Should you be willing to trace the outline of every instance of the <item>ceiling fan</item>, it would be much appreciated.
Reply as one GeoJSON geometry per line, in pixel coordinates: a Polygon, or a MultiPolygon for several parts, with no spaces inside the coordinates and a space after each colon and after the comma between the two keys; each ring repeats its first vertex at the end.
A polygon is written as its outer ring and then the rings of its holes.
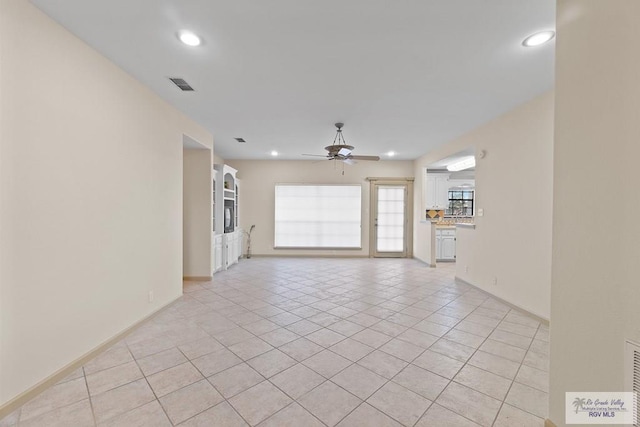
{"type": "Polygon", "coordinates": [[[372,161],[376,161],[380,160],[380,156],[353,155],[352,152],[355,148],[351,145],[347,145],[342,132],[343,123],[335,123],[337,130],[337,132],[332,145],[326,146],[325,149],[328,153],[327,155],[303,154],[304,156],[323,157],[329,160],[338,160],[350,165],[357,163],[356,160],[372,161]]]}

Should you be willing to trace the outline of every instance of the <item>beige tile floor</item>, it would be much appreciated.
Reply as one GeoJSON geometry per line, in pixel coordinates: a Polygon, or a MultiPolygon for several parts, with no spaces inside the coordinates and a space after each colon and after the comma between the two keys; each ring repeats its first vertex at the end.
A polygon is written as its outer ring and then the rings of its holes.
{"type": "Polygon", "coordinates": [[[120,342],[1,421],[0,426],[244,426],[248,425],[271,426],[542,426],[547,412],[548,372],[548,328],[532,318],[514,310],[468,286],[454,283],[454,266],[445,264],[433,270],[412,259],[300,259],[252,258],[216,275],[213,283],[185,283],[184,296],[120,342]]]}

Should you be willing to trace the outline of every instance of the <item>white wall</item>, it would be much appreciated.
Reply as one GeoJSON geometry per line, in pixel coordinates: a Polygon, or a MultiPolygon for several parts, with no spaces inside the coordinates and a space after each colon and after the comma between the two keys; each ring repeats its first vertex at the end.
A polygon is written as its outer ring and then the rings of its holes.
{"type": "Polygon", "coordinates": [[[344,165],[345,175],[342,175],[342,164],[329,161],[316,162],[304,160],[300,161],[274,160],[227,160],[227,164],[237,169],[241,181],[239,210],[241,227],[247,230],[253,224],[257,225],[252,234],[252,254],[257,255],[310,255],[369,256],[369,184],[366,177],[413,177],[412,161],[391,161],[383,160],[378,162],[362,161],[353,166],[344,165]],[[296,250],[274,249],[274,229],[275,187],[277,183],[342,184],[362,184],[363,215],[362,222],[362,250],[296,250]]]}
{"type": "Polygon", "coordinates": [[[223,164],[225,163],[225,159],[214,153],[214,157],[213,162],[215,164],[223,164]]]}
{"type": "Polygon", "coordinates": [[[551,323],[550,419],[560,426],[564,425],[565,391],[623,391],[623,348],[625,339],[640,341],[640,288],[636,267],[640,258],[640,231],[637,163],[640,158],[640,83],[640,52],[636,43],[640,36],[640,3],[636,0],[560,0],[558,4],[554,175],[553,253],[551,323]]]}
{"type": "Polygon", "coordinates": [[[7,402],[134,323],[181,295],[182,263],[182,149],[183,133],[212,148],[213,137],[24,0],[0,0],[0,275],[0,406],[7,402]],[[156,300],[149,304],[147,296],[152,289],[156,300]]]}
{"type": "Polygon", "coordinates": [[[418,159],[414,162],[416,174],[414,256],[428,263],[432,258],[430,224],[421,222],[425,217],[422,182],[423,169],[429,164],[471,147],[486,151],[486,157],[477,161],[476,172],[476,209],[484,208],[484,217],[475,217],[476,229],[458,229],[456,276],[536,315],[548,319],[550,311],[551,241],[552,180],[553,172],[553,92],[548,92],[520,106],[473,131],[418,159]],[[499,278],[496,286],[492,283],[495,277],[499,278]]]}
{"type": "Polygon", "coordinates": [[[212,151],[208,149],[184,149],[183,168],[183,277],[211,277],[213,269],[212,249],[212,151]]]}

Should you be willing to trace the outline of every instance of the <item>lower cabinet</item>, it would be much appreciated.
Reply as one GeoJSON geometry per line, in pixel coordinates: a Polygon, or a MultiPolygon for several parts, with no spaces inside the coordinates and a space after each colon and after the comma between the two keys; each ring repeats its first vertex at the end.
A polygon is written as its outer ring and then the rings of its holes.
{"type": "Polygon", "coordinates": [[[243,256],[243,248],[244,236],[244,232],[241,228],[236,231],[237,235],[236,254],[236,258],[241,259],[243,256]]]}
{"type": "Polygon", "coordinates": [[[213,249],[214,273],[222,270],[223,266],[223,243],[222,245],[223,235],[214,235],[213,244],[213,249]]]}
{"type": "Polygon", "coordinates": [[[234,232],[221,234],[214,236],[213,252],[214,268],[214,273],[228,268],[239,261],[242,256],[243,247],[243,231],[237,228],[234,232]]]}
{"type": "Polygon", "coordinates": [[[236,247],[237,243],[237,230],[232,233],[225,233],[223,241],[225,244],[225,269],[229,268],[232,265],[238,262],[237,251],[236,247]]]}
{"type": "Polygon", "coordinates": [[[456,244],[455,229],[436,229],[436,260],[443,261],[455,261],[456,257],[456,244]]]}

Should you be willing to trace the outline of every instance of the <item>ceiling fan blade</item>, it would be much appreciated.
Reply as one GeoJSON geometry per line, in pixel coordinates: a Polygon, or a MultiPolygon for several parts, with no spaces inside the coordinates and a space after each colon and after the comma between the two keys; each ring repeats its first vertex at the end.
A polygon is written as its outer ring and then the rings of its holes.
{"type": "Polygon", "coordinates": [[[375,161],[379,161],[381,157],[377,156],[373,156],[359,155],[352,155],[348,157],[351,159],[362,160],[375,161]]]}
{"type": "Polygon", "coordinates": [[[341,156],[349,156],[349,155],[351,152],[351,150],[346,148],[341,148],[338,152],[337,154],[341,156]]]}
{"type": "Polygon", "coordinates": [[[304,156],[320,157],[322,157],[326,158],[328,156],[324,155],[308,154],[301,154],[304,156]]]}
{"type": "Polygon", "coordinates": [[[343,162],[349,165],[353,165],[357,163],[352,157],[349,157],[342,160],[343,162]]]}

